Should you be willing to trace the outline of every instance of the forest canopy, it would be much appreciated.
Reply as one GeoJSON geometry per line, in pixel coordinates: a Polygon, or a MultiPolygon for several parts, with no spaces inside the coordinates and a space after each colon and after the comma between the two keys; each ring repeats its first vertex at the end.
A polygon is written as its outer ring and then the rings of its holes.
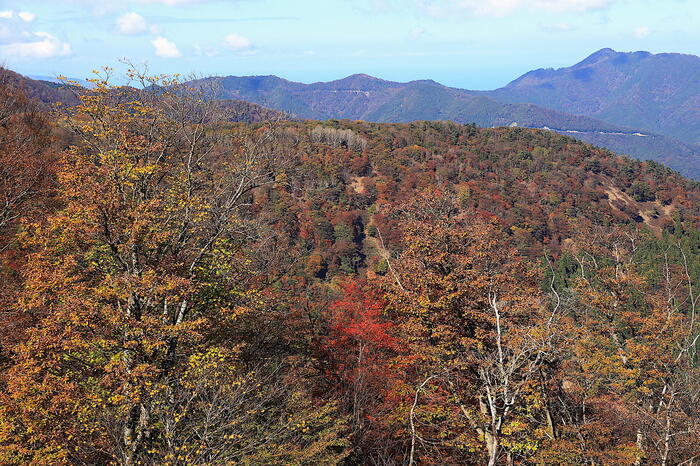
{"type": "Polygon", "coordinates": [[[700,185],[656,163],[635,161],[548,131],[428,122],[381,124],[347,121],[287,121],[273,113],[233,119],[201,89],[188,89],[176,78],[130,71],[131,86],[114,86],[99,76],[89,89],[73,89],[76,105],[42,109],[9,80],[0,83],[0,461],[4,464],[614,464],[691,464],[700,454],[700,370],[698,360],[700,325],[700,185]]]}

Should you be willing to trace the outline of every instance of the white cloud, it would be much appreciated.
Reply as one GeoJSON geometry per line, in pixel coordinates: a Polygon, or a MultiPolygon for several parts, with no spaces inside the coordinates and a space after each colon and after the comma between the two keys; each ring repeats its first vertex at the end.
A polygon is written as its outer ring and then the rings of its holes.
{"type": "Polygon", "coordinates": [[[609,6],[619,0],[415,0],[416,5],[429,15],[434,16],[440,16],[457,12],[466,12],[482,16],[503,17],[522,9],[548,11],[557,13],[572,12],[580,12],[609,6]]]}
{"type": "Polygon", "coordinates": [[[138,13],[131,12],[122,15],[117,18],[115,22],[116,30],[119,34],[130,35],[141,34],[148,31],[148,25],[146,19],[138,13]]]}
{"type": "Polygon", "coordinates": [[[45,58],[64,57],[72,54],[71,45],[61,41],[51,34],[44,32],[37,32],[35,33],[26,33],[27,40],[8,43],[0,45],[0,56],[4,57],[19,58],[45,58]]]}
{"type": "Polygon", "coordinates": [[[24,22],[33,22],[36,18],[36,14],[30,12],[24,11],[16,12],[13,10],[5,10],[0,12],[0,19],[10,19],[17,18],[24,22]]]}
{"type": "Polygon", "coordinates": [[[247,49],[253,45],[249,38],[233,33],[225,36],[224,39],[224,44],[226,47],[235,51],[239,51],[247,49]]]}
{"type": "Polygon", "coordinates": [[[155,49],[155,54],[160,57],[167,58],[178,58],[182,56],[175,43],[162,36],[159,36],[152,40],[151,42],[155,49]]]}
{"type": "Polygon", "coordinates": [[[30,12],[24,11],[20,11],[17,15],[22,21],[26,22],[30,22],[34,21],[35,18],[36,20],[36,14],[30,12]]]}
{"type": "Polygon", "coordinates": [[[0,19],[8,21],[0,21],[0,59],[42,59],[68,56],[72,54],[71,44],[61,40],[48,32],[32,30],[31,24],[36,18],[36,14],[26,11],[5,10],[0,12],[0,19]]]}
{"type": "Polygon", "coordinates": [[[651,29],[647,26],[640,26],[636,28],[635,28],[633,32],[634,36],[638,38],[643,38],[647,37],[651,33],[651,29]]]}

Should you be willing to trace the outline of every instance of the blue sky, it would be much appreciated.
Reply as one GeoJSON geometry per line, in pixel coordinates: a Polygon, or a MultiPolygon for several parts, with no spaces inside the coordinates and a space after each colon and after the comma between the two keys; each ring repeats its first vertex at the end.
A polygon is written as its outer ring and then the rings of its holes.
{"type": "Polygon", "coordinates": [[[569,66],[604,46],[623,51],[679,52],[700,55],[700,0],[176,0],[0,0],[0,59],[9,68],[28,75],[88,77],[91,70],[103,66],[117,66],[119,58],[126,57],[135,62],[147,62],[155,72],[209,75],[256,75],[273,74],[296,81],[309,82],[337,79],[355,73],[365,73],[391,80],[433,79],[451,86],[473,89],[489,89],[499,87],[532,68],[569,66]]]}

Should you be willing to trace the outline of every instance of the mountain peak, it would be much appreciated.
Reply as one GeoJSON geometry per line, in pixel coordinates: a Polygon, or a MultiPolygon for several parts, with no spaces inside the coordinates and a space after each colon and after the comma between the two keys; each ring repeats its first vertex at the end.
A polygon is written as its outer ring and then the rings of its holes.
{"type": "Polygon", "coordinates": [[[379,90],[395,86],[397,84],[395,83],[378,78],[362,73],[358,74],[354,74],[338,80],[327,82],[320,82],[312,84],[311,86],[318,89],[341,90],[355,90],[364,91],[379,90]]]}
{"type": "Polygon", "coordinates": [[[356,73],[334,82],[343,82],[364,83],[384,83],[389,82],[382,79],[363,73],[356,73]]]}
{"type": "Polygon", "coordinates": [[[344,79],[363,79],[375,81],[383,81],[379,78],[377,78],[367,74],[363,73],[357,73],[349,76],[344,79]]]}
{"type": "Polygon", "coordinates": [[[603,48],[593,53],[591,56],[612,56],[620,52],[618,52],[611,48],[603,48]]]}
{"type": "Polygon", "coordinates": [[[678,54],[665,54],[655,55],[647,51],[621,52],[616,51],[610,48],[603,48],[572,67],[573,68],[584,66],[593,65],[609,61],[616,66],[640,61],[651,57],[666,56],[678,57],[682,55],[678,54]]]}
{"type": "Polygon", "coordinates": [[[604,60],[618,56],[622,52],[618,52],[611,48],[602,48],[592,54],[575,66],[583,65],[587,65],[597,63],[604,60]]]}

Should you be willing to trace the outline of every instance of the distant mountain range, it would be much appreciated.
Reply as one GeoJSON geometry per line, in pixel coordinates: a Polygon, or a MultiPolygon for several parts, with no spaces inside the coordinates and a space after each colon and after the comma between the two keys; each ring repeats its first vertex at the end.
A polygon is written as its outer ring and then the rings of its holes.
{"type": "MultiPolygon", "coordinates": [[[[213,77],[193,81],[188,85],[214,87],[218,98],[226,101],[224,108],[233,109],[232,120],[256,121],[267,115],[279,115],[254,106],[245,106],[242,101],[304,119],[346,119],[376,122],[408,122],[420,120],[450,120],[460,123],[474,123],[482,127],[515,126],[547,129],[641,159],[660,162],[690,177],[700,180],[700,57],[679,54],[651,54],[647,52],[622,53],[604,48],[572,67],[557,69],[541,69],[529,72],[500,89],[489,91],[473,91],[448,87],[431,80],[422,80],[403,83],[387,81],[359,73],[340,80],[307,84],[289,81],[275,76],[213,77]],[[258,116],[249,119],[243,115],[250,108],[258,116]]],[[[47,103],[73,98],[57,83],[25,78],[29,92],[47,103]]]]}
{"type": "Polygon", "coordinates": [[[503,102],[526,102],[568,113],[587,116],[615,124],[661,134],[692,144],[700,144],[700,56],[667,53],[653,54],[646,52],[622,53],[608,48],[600,50],[572,67],[557,69],[541,69],[529,72],[502,88],[482,94],[503,102]]]}
{"type": "Polygon", "coordinates": [[[340,80],[307,84],[289,81],[275,76],[213,77],[195,81],[193,85],[217,85],[220,98],[244,100],[306,119],[347,119],[380,122],[407,122],[419,120],[448,120],[485,126],[518,126],[549,129],[641,159],[658,161],[688,176],[700,179],[700,57],[677,54],[623,53],[604,48],[570,68],[538,70],[527,73],[503,88],[492,91],[472,91],[448,87],[431,80],[423,80],[404,83],[388,81],[358,73],[340,80]]]}
{"type": "Polygon", "coordinates": [[[12,86],[22,88],[28,96],[46,104],[53,104],[59,102],[65,103],[67,105],[72,105],[78,102],[73,92],[64,85],[55,82],[31,79],[13,71],[0,67],[0,83],[6,83],[12,86]]]}
{"type": "Polygon", "coordinates": [[[334,119],[346,119],[379,122],[408,122],[420,120],[451,120],[462,123],[474,123],[480,126],[518,126],[563,128],[582,131],[632,132],[624,127],[583,116],[577,116],[525,103],[504,103],[474,92],[447,87],[433,81],[425,80],[402,83],[387,81],[362,74],[356,74],[340,80],[322,83],[306,84],[288,81],[275,76],[227,77],[216,77],[201,79],[190,84],[218,88],[220,98],[250,101],[266,107],[281,110],[300,118],[321,120],[334,119]]]}
{"type": "MultiPolygon", "coordinates": [[[[70,89],[63,81],[51,78],[41,79],[30,78],[0,67],[0,82],[7,82],[12,85],[22,88],[28,96],[50,106],[56,103],[60,103],[71,106],[80,102],[75,91],[82,88],[70,89]]],[[[239,100],[220,99],[220,109],[224,118],[229,121],[251,123],[267,120],[290,118],[285,113],[258,105],[252,102],[239,100]]],[[[91,83],[70,79],[79,86],[90,87],[91,83]]]]}

